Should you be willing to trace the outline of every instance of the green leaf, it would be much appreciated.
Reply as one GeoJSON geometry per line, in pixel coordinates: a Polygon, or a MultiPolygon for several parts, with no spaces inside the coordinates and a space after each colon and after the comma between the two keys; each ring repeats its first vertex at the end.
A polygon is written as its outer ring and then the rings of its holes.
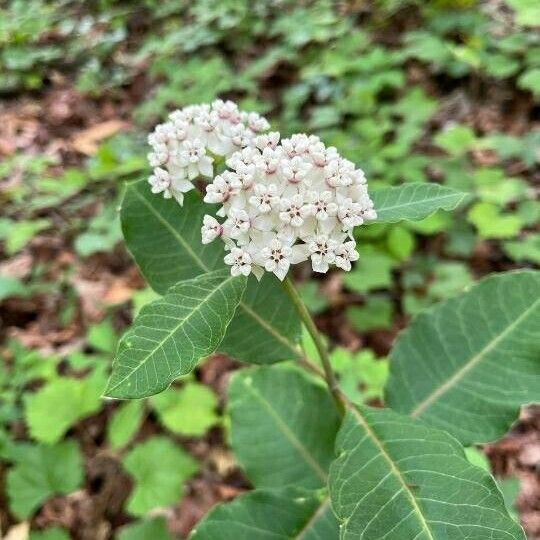
{"type": "Polygon", "coordinates": [[[350,406],[336,441],[336,450],[339,456],[331,465],[329,484],[333,509],[340,523],[340,538],[344,540],[360,538],[367,540],[398,540],[411,539],[434,540],[455,540],[488,538],[492,540],[525,539],[523,531],[508,515],[501,495],[492,477],[487,472],[468,463],[460,444],[446,433],[426,426],[415,420],[388,410],[350,406]]]}
{"type": "Polygon", "coordinates": [[[453,156],[462,155],[468,151],[473,146],[476,141],[476,137],[474,132],[470,127],[459,125],[455,125],[435,135],[434,142],[441,148],[453,156]]]}
{"type": "Polygon", "coordinates": [[[15,222],[11,225],[6,238],[5,249],[7,255],[12,255],[19,251],[38,233],[50,227],[50,222],[46,219],[40,219],[36,220],[15,222]]]}
{"type": "Polygon", "coordinates": [[[66,530],[58,527],[51,527],[40,531],[31,531],[28,540],[70,540],[70,536],[66,530]]]}
{"type": "Polygon", "coordinates": [[[390,231],[387,238],[388,251],[395,257],[400,260],[405,260],[409,258],[414,250],[416,244],[414,235],[406,228],[399,226],[394,226],[390,231]]]}
{"type": "Polygon", "coordinates": [[[88,345],[100,352],[114,353],[118,338],[110,318],[105,318],[104,320],[89,327],[86,338],[88,345]]]}
{"type": "Polygon", "coordinates": [[[174,379],[193,370],[200,359],[214,352],[222,339],[245,289],[246,281],[245,277],[232,277],[227,269],[223,269],[182,282],[170,289],[164,297],[144,306],[131,327],[124,335],[120,341],[110,380],[105,393],[108,397],[125,398],[140,398],[155,394],[167,388],[174,379]]]}
{"type": "Polygon", "coordinates": [[[328,496],[321,492],[313,492],[291,487],[280,490],[257,490],[239,497],[232,502],[218,505],[210,511],[191,533],[190,540],[270,540],[337,540],[339,536],[338,525],[330,506],[328,496]]]}
{"type": "Polygon", "coordinates": [[[385,358],[377,358],[372,351],[368,349],[364,349],[356,353],[351,353],[348,349],[337,348],[332,351],[330,359],[332,366],[338,377],[340,383],[340,387],[350,400],[363,401],[376,398],[382,400],[384,386],[387,380],[389,371],[388,362],[385,358]]]}
{"type": "MultiPolygon", "coordinates": [[[[186,195],[184,206],[180,208],[175,201],[164,199],[151,193],[146,181],[127,184],[121,211],[122,228],[127,245],[144,276],[153,289],[162,294],[171,286],[181,281],[218,269],[225,268],[223,245],[218,242],[202,245],[200,235],[203,215],[211,212],[211,205],[203,203],[198,193],[192,191],[186,195]]],[[[290,300],[275,277],[267,275],[259,283],[255,278],[250,278],[243,298],[219,350],[245,362],[268,363],[285,360],[298,356],[297,344],[301,335],[301,326],[290,300]]]]}
{"type": "Polygon", "coordinates": [[[391,270],[396,266],[396,262],[389,256],[370,245],[365,245],[358,248],[358,252],[360,257],[351,271],[344,274],[343,279],[345,286],[354,291],[361,293],[365,293],[372,290],[388,288],[392,285],[392,277],[391,270]]]}
{"type": "Polygon", "coordinates": [[[98,411],[101,406],[101,394],[106,379],[102,370],[96,370],[92,375],[84,379],[59,378],[51,381],[35,393],[30,393],[24,396],[25,412],[25,417],[31,436],[38,441],[49,444],[57,443],[70,428],[80,420],[98,411]]]}
{"type": "Polygon", "coordinates": [[[166,437],[160,436],[154,436],[136,447],[127,454],[123,461],[124,468],[135,479],[135,487],[128,500],[127,507],[128,512],[135,515],[142,515],[154,509],[168,506],[180,500],[183,494],[183,485],[186,480],[198,471],[198,463],[188,454],[166,437]]]}
{"type": "Polygon", "coordinates": [[[23,283],[17,278],[9,276],[4,276],[0,275],[0,301],[4,300],[4,299],[16,296],[19,297],[23,297],[27,295],[27,289],[23,283]]]}
{"type": "Polygon", "coordinates": [[[389,329],[392,325],[392,319],[393,309],[392,302],[388,298],[381,296],[369,296],[364,306],[352,306],[346,310],[346,314],[347,318],[355,329],[361,332],[367,332],[376,329],[389,329]]]}
{"type": "Polygon", "coordinates": [[[107,425],[107,439],[112,448],[119,449],[127,445],[131,440],[138,430],[143,419],[144,411],[144,402],[140,400],[133,400],[121,404],[115,411],[107,425]]]}
{"type": "Polygon", "coordinates": [[[439,304],[416,317],[408,329],[399,336],[390,355],[390,377],[387,387],[387,404],[395,410],[418,417],[439,428],[447,430],[465,444],[495,440],[504,434],[516,419],[521,405],[540,400],[540,272],[524,270],[495,275],[486,278],[462,295],[439,304]]]}
{"type": "Polygon", "coordinates": [[[523,225],[521,219],[515,215],[501,213],[499,207],[491,203],[484,202],[480,202],[472,206],[468,213],[468,219],[477,229],[480,237],[488,239],[502,239],[511,238],[517,235],[520,231],[523,225]]]}
{"type": "Polygon", "coordinates": [[[209,388],[201,384],[191,382],[180,388],[171,388],[153,397],[152,402],[161,423],[173,433],[193,437],[203,436],[208,429],[218,422],[219,418],[215,412],[218,404],[217,397],[209,388]]]}
{"type": "Polygon", "coordinates": [[[398,186],[374,190],[371,195],[377,215],[377,222],[395,222],[403,220],[420,220],[427,217],[436,211],[441,209],[449,211],[457,208],[467,202],[469,195],[451,188],[432,183],[411,183],[398,186]]]}
{"type": "Polygon", "coordinates": [[[518,85],[519,87],[530,91],[534,96],[540,96],[540,68],[533,68],[524,72],[518,79],[518,85]]]}
{"type": "Polygon", "coordinates": [[[165,517],[155,517],[141,520],[129,525],[122,527],[118,535],[118,540],[173,540],[173,536],[168,532],[165,517]]]}
{"type": "Polygon", "coordinates": [[[323,312],[328,307],[329,303],[328,299],[321,290],[317,281],[307,281],[298,285],[297,287],[302,299],[311,314],[317,314],[323,312]]]}
{"type": "Polygon", "coordinates": [[[325,485],[329,463],[333,457],[333,444],[339,423],[337,411],[326,389],[296,369],[276,367],[265,367],[243,370],[233,376],[229,389],[229,410],[231,417],[231,436],[234,453],[249,478],[255,486],[272,488],[290,485],[308,488],[318,488],[325,485]]]}
{"type": "Polygon", "coordinates": [[[536,0],[506,0],[506,3],[516,11],[516,22],[521,25],[533,27],[540,25],[540,8],[536,0]]]}
{"type": "Polygon", "coordinates": [[[540,233],[533,233],[520,240],[504,242],[503,249],[509,257],[518,262],[529,261],[540,265],[540,233]]]}
{"type": "Polygon", "coordinates": [[[16,465],[7,473],[7,491],[10,502],[10,508],[14,515],[20,519],[27,518],[47,499],[53,495],[70,493],[79,488],[83,479],[83,470],[81,458],[77,444],[72,441],[66,441],[53,446],[35,446],[27,444],[18,445],[15,457],[16,465]]]}

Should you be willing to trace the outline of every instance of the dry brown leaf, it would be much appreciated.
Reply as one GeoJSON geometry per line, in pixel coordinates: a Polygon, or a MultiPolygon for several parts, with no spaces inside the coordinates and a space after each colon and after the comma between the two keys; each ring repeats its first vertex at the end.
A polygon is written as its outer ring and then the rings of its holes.
{"type": "Polygon", "coordinates": [[[126,123],[120,120],[111,120],[100,123],[77,133],[73,136],[72,143],[72,148],[81,153],[89,156],[95,154],[98,146],[97,143],[105,139],[110,137],[126,127],[126,123]]]}
{"type": "Polygon", "coordinates": [[[102,300],[103,303],[108,306],[111,305],[117,305],[122,304],[130,299],[135,291],[135,290],[128,286],[124,278],[115,278],[108,289],[105,293],[102,300]]]}

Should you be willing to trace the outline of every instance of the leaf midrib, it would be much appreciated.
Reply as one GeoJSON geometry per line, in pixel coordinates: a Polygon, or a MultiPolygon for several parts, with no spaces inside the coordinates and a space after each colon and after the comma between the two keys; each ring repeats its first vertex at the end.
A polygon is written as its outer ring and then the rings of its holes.
{"type": "Polygon", "coordinates": [[[403,490],[407,495],[422,527],[429,536],[429,540],[435,540],[435,539],[421,510],[409,486],[401,472],[395,464],[392,458],[375,432],[364,418],[359,410],[353,406],[349,406],[349,409],[357,420],[362,426],[370,438],[376,446],[383,457],[387,462],[392,472],[402,486],[403,490]]]}
{"type": "MultiPolygon", "coordinates": [[[[393,211],[393,210],[405,207],[420,205],[427,202],[436,201],[441,201],[449,198],[453,198],[460,197],[456,204],[460,202],[467,197],[467,194],[458,192],[453,193],[449,193],[445,195],[441,196],[437,196],[426,198],[422,200],[409,201],[405,203],[400,204],[396,204],[392,206],[381,208],[381,212],[393,211]]],[[[373,196],[376,196],[377,191],[373,191],[373,196]]],[[[388,191],[390,192],[393,187],[388,191]]]]}
{"type": "Polygon", "coordinates": [[[415,407],[410,414],[413,418],[420,415],[438,399],[443,395],[458,382],[486,356],[490,352],[495,348],[498,343],[509,335],[524,319],[528,317],[540,301],[538,298],[530,307],[523,312],[520,316],[507,326],[504,330],[488,343],[475,355],[458,370],[446,381],[438,387],[415,407]]]}
{"type": "MultiPolygon", "coordinates": [[[[189,254],[200,268],[207,274],[211,271],[197,255],[196,253],[180,234],[170,224],[170,223],[161,216],[135,188],[134,192],[139,199],[157,218],[172,234],[189,254]]],[[[295,344],[289,340],[284,336],[269,323],[263,319],[241,300],[239,307],[245,311],[247,315],[254,319],[262,327],[291,350],[294,353],[295,357],[299,357],[299,351],[295,344]]]]}
{"type": "MultiPolygon", "coordinates": [[[[128,379],[144,365],[145,365],[149,358],[154,355],[157,350],[163,346],[165,342],[172,338],[173,335],[188,321],[189,321],[194,314],[199,312],[206,303],[218,292],[234,278],[233,276],[229,276],[200,301],[199,305],[194,308],[186,317],[179,319],[179,324],[174,327],[153,349],[146,354],[135,368],[115,385],[107,389],[107,393],[113,391],[126,381],[128,379]]],[[[125,339],[129,339],[130,335],[127,335],[125,339]]]]}
{"type": "Polygon", "coordinates": [[[328,506],[330,499],[328,494],[320,501],[320,505],[298,533],[294,536],[292,540],[301,540],[311,527],[316,521],[324,512],[328,506]]]}
{"type": "Polygon", "coordinates": [[[276,423],[285,437],[298,451],[305,461],[314,471],[321,480],[326,483],[328,477],[326,472],[322,469],[316,459],[312,456],[308,450],[296,436],[283,420],[272,407],[271,405],[259,392],[255,391],[253,387],[247,384],[243,385],[252,396],[259,401],[276,423]]]}

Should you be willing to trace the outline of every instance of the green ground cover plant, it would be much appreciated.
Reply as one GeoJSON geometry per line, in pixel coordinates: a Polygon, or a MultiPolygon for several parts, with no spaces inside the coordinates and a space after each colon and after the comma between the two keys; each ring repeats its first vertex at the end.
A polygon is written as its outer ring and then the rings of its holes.
{"type": "Polygon", "coordinates": [[[538,283],[540,206],[537,199],[539,66],[538,9],[528,1],[379,1],[363,5],[318,0],[272,4],[240,0],[55,2],[10,0],[0,7],[0,205],[0,312],[0,381],[1,533],[25,525],[29,538],[186,538],[225,538],[223,522],[231,538],[273,534],[283,538],[461,538],[524,538],[517,520],[534,539],[534,495],[527,499],[532,466],[499,456],[497,442],[521,419],[511,438],[528,431],[525,405],[538,402],[538,283]],[[308,263],[289,271],[295,302],[274,275],[228,278],[222,245],[201,243],[200,229],[207,205],[193,190],[182,207],[149,192],[146,135],[174,109],[219,98],[235,100],[242,109],[264,114],[284,138],[298,132],[314,133],[365,172],[378,219],[353,229],[359,257],[348,273],[336,268],[325,275],[312,272],[308,263]],[[88,156],[72,150],[78,132],[112,118],[124,121],[122,132],[98,141],[88,156]],[[212,330],[210,343],[190,342],[202,332],[179,322],[199,305],[212,330]],[[331,371],[339,387],[337,408],[322,376],[325,370],[318,349],[327,351],[326,375],[331,371]],[[62,92],[75,93],[72,117],[53,117],[64,105],[62,92]],[[148,340],[167,330],[167,343],[149,356],[148,340]],[[114,295],[89,287],[107,280],[125,287],[114,295]],[[311,337],[306,311],[294,308],[300,298],[315,323],[318,337],[311,337]],[[37,120],[10,132],[13,118],[37,120]],[[116,399],[102,399],[114,360],[109,392],[116,399]],[[202,291],[224,291],[202,303],[202,291]],[[101,304],[90,310],[89,297],[101,304]]]}

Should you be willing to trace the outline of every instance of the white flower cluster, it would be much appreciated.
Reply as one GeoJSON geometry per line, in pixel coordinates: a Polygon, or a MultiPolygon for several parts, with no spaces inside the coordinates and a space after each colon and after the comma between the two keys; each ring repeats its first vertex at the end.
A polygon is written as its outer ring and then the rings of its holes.
{"type": "Polygon", "coordinates": [[[158,125],[148,138],[152,151],[147,157],[154,170],[149,180],[153,193],[163,193],[165,198],[174,197],[182,206],[184,194],[194,188],[192,181],[199,176],[213,178],[213,158],[211,154],[222,156],[230,156],[235,152],[251,144],[256,135],[268,129],[270,124],[257,113],[247,113],[239,111],[237,105],[230,101],[215,100],[210,106],[206,104],[189,106],[171,113],[166,123],[158,125]]]}
{"type": "Polygon", "coordinates": [[[223,222],[210,215],[205,215],[201,231],[204,245],[220,237],[224,242],[227,253],[223,261],[231,267],[231,275],[255,275],[259,280],[265,270],[273,273],[282,281],[291,265],[310,259],[314,271],[326,273],[332,264],[347,271],[351,270],[351,261],[358,259],[352,228],[376,217],[363,172],[350,161],[342,158],[334,147],[326,147],[318,137],[299,134],[281,140],[278,132],[265,132],[269,127],[268,122],[257,114],[240,112],[234,103],[217,101],[210,106],[193,106],[172,113],[168,123],[157,127],[149,139],[155,151],[148,156],[155,169],[149,180],[154,193],[164,192],[165,197],[173,196],[181,203],[185,192],[193,188],[192,180],[199,175],[212,177],[212,159],[206,151],[225,156],[228,169],[216,176],[206,188],[205,202],[222,205],[216,214],[223,222]]]}

